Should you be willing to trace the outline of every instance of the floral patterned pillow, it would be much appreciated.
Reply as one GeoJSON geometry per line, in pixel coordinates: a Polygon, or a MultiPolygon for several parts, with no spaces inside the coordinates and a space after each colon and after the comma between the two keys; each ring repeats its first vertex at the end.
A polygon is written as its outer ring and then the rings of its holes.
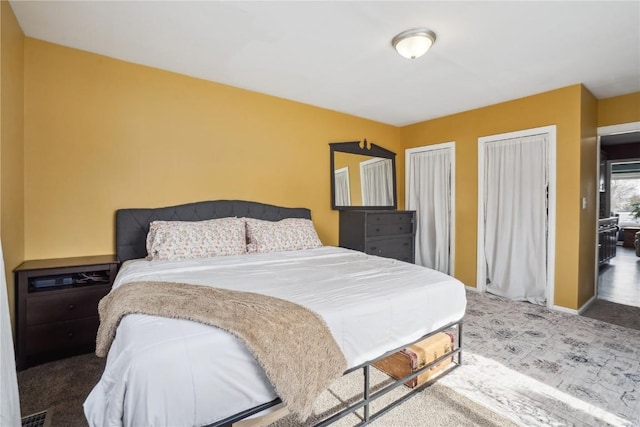
{"type": "Polygon", "coordinates": [[[246,222],[247,236],[248,241],[247,248],[247,253],[260,253],[286,251],[317,248],[323,246],[318,236],[311,220],[302,218],[289,218],[274,222],[254,219],[250,218],[245,218],[246,222]]]}
{"type": "Polygon", "coordinates": [[[187,221],[155,221],[151,222],[146,244],[147,246],[148,259],[157,260],[178,260],[233,255],[240,255],[246,253],[246,228],[244,219],[233,217],[224,218],[193,222],[187,221]]]}

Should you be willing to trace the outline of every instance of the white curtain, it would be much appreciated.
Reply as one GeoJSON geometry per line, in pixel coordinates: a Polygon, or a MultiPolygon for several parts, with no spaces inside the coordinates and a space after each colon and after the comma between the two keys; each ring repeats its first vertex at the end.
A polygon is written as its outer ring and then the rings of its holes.
{"type": "Polygon", "coordinates": [[[451,190],[451,149],[438,149],[409,154],[409,163],[407,209],[416,211],[416,242],[415,263],[427,267],[449,274],[450,270],[451,190]]]}
{"type": "Polygon", "coordinates": [[[368,206],[389,206],[393,205],[392,161],[390,159],[375,158],[375,159],[366,161],[360,163],[361,173],[363,205],[368,206]]]}
{"type": "Polygon", "coordinates": [[[350,190],[349,183],[349,172],[348,167],[345,167],[334,171],[335,204],[335,206],[351,206],[350,190]]]}
{"type": "Polygon", "coordinates": [[[4,261],[0,242],[0,426],[21,426],[21,421],[14,352],[10,319],[8,298],[5,274],[4,261]]]}
{"type": "Polygon", "coordinates": [[[520,137],[486,144],[485,159],[485,250],[487,273],[487,291],[499,295],[512,299],[541,304],[546,302],[547,201],[548,176],[547,163],[548,140],[547,134],[520,137]]]}

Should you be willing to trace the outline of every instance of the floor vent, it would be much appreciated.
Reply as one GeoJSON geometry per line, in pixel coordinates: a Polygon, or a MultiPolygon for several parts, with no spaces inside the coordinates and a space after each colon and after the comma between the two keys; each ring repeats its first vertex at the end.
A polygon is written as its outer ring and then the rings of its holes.
{"type": "Polygon", "coordinates": [[[47,410],[29,415],[22,418],[22,427],[51,427],[51,417],[52,411],[49,409],[47,410]]]}

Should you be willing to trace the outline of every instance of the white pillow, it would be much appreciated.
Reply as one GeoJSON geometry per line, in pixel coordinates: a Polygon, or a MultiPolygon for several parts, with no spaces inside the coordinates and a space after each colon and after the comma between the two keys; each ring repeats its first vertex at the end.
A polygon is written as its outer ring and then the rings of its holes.
{"type": "Polygon", "coordinates": [[[248,241],[247,248],[247,252],[252,253],[261,253],[298,250],[315,248],[323,246],[318,236],[311,220],[302,218],[289,218],[278,221],[267,221],[250,218],[245,218],[246,222],[247,236],[248,241]]]}
{"type": "Polygon", "coordinates": [[[147,246],[148,259],[157,260],[174,260],[204,258],[217,256],[238,255],[246,253],[246,228],[244,219],[233,217],[192,222],[188,221],[155,221],[151,222],[146,244],[147,246]]]}

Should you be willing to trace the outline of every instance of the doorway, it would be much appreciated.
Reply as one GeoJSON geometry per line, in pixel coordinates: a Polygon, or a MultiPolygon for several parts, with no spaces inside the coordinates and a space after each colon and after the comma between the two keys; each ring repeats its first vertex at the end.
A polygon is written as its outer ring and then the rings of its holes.
{"type": "Polygon", "coordinates": [[[596,295],[597,299],[627,306],[640,307],[640,289],[637,285],[640,281],[640,257],[637,257],[633,242],[636,229],[640,231],[640,220],[631,215],[631,209],[634,203],[640,202],[640,122],[623,124],[598,128],[598,147],[601,182],[600,189],[598,226],[601,230],[603,222],[613,221],[620,230],[617,234],[615,256],[606,260],[598,259],[596,275],[596,295]]]}
{"type": "Polygon", "coordinates": [[[416,264],[434,269],[450,275],[454,275],[455,209],[455,141],[405,150],[406,172],[406,210],[416,210],[416,231],[415,260],[416,264]]]}
{"type": "Polygon", "coordinates": [[[480,292],[490,292],[517,300],[525,300],[553,308],[555,259],[556,166],[556,126],[549,126],[478,138],[478,212],[477,287],[480,292]]]}

